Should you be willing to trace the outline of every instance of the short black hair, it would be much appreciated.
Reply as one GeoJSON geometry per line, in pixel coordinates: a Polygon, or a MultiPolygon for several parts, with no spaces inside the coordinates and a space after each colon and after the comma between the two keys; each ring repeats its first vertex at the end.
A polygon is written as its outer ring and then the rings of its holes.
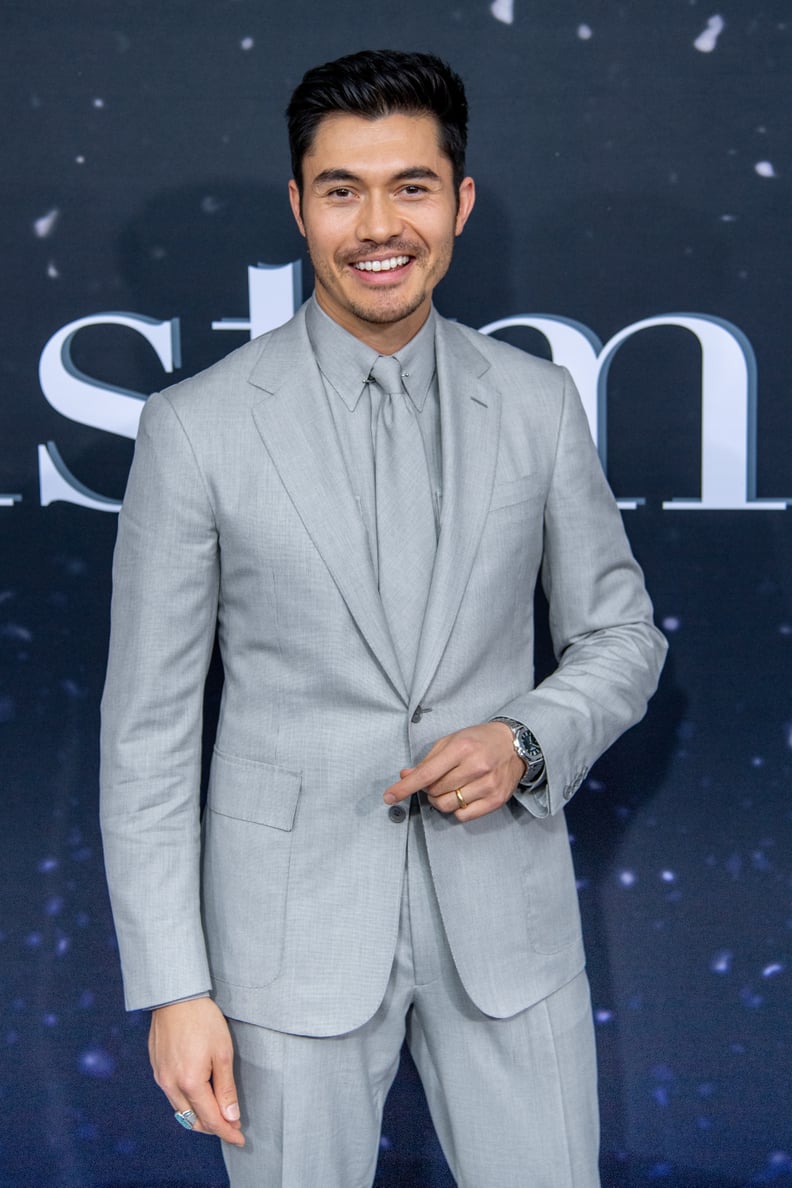
{"type": "Polygon", "coordinates": [[[326,116],[339,113],[350,114],[373,120],[396,113],[433,115],[438,121],[441,149],[451,161],[455,188],[457,192],[465,174],[465,154],[467,142],[468,107],[462,80],[447,64],[433,54],[390,50],[357,52],[308,70],[293,93],[286,112],[293,174],[300,194],[303,188],[303,159],[312,147],[319,123],[326,116]]]}

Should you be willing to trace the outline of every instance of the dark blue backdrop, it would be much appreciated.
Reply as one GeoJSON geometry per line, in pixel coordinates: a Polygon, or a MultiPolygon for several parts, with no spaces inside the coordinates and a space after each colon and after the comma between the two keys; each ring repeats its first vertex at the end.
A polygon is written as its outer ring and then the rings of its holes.
{"type": "MultiPolygon", "coordinates": [[[[45,396],[37,374],[41,351],[63,326],[120,310],[180,324],[181,376],[196,371],[242,341],[245,331],[213,331],[211,322],[248,314],[248,266],[286,264],[303,254],[284,198],[288,164],[281,110],[306,67],[365,45],[431,49],[449,58],[467,80],[473,113],[470,160],[480,201],[437,302],[442,312],[476,326],[519,315],[549,315],[583,325],[603,343],[640,320],[682,311],[728,321],[741,360],[756,356],[756,386],[744,385],[742,412],[735,356],[675,327],[636,331],[617,352],[602,383],[609,477],[618,496],[644,500],[624,517],[673,650],[650,716],[599,763],[569,809],[598,1022],[605,1185],[792,1185],[789,1032],[792,853],[792,508],[792,403],[789,399],[790,94],[792,18],[787,1],[729,0],[716,13],[694,0],[460,0],[438,3],[194,1],[5,0],[0,48],[3,123],[2,220],[4,307],[0,361],[0,690],[2,1061],[0,1069],[0,1185],[16,1188],[224,1184],[220,1155],[210,1140],[180,1133],[146,1070],[146,1017],[124,1015],[97,828],[97,719],[104,664],[114,514],[79,505],[81,485],[110,501],[122,496],[132,441],[98,426],[96,410],[122,407],[113,390],[70,389],[63,369],[45,396]],[[664,503],[702,498],[702,466],[732,490],[776,504],[680,509],[664,503]],[[53,502],[57,465],[69,472],[53,502]],[[712,400],[702,402],[702,358],[712,400]]],[[[406,1065],[389,1101],[380,1170],[380,1185],[449,1185],[410,1065],[406,1065]]],[[[74,334],[70,366],[101,383],[143,394],[167,382],[153,348],[133,329],[98,323],[74,334]]],[[[549,354],[547,339],[525,327],[501,332],[526,348],[549,354]]]]}

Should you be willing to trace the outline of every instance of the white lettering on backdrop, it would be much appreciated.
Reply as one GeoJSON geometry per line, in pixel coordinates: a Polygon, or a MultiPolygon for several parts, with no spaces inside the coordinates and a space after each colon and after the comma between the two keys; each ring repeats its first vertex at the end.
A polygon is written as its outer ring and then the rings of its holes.
{"type": "MultiPolygon", "coordinates": [[[[670,326],[694,335],[701,349],[701,493],[699,498],[670,498],[661,504],[665,510],[784,510],[792,499],[759,499],[756,495],[756,366],[753,350],[746,336],[733,324],[712,316],[693,313],[672,313],[640,320],[619,331],[604,345],[588,327],[571,319],[545,314],[524,314],[491,322],[481,328],[485,335],[520,325],[540,332],[547,341],[553,360],[569,369],[579,389],[594,439],[607,472],[607,378],[613,358],[622,344],[645,329],[670,326]]],[[[160,322],[136,313],[98,313],[72,322],[58,330],[43,348],[39,368],[40,386],[48,403],[61,414],[81,424],[134,439],[145,395],[101,382],[79,371],[70,356],[73,337],[86,326],[121,325],[143,336],[152,347],[167,374],[181,366],[178,317],[160,322]]],[[[252,338],[278,326],[291,317],[301,301],[300,263],[294,262],[281,267],[261,266],[248,268],[249,317],[245,319],[225,318],[212,323],[212,329],[247,331],[252,338]]],[[[38,446],[40,501],[43,507],[60,500],[102,511],[118,511],[120,503],[86,487],[67,467],[54,441],[38,446]]],[[[641,496],[618,500],[623,509],[633,509],[645,502],[641,496]]],[[[0,505],[12,506],[19,496],[0,496],[0,505]]]]}

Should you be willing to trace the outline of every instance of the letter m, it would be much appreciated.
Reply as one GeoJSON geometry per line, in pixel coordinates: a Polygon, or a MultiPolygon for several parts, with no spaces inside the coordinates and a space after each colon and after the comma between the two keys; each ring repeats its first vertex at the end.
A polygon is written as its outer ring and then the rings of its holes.
{"type": "MultiPolygon", "coordinates": [[[[588,327],[574,320],[546,314],[520,315],[495,321],[481,328],[486,335],[513,326],[525,326],[540,332],[547,340],[554,361],[567,367],[576,382],[603,465],[607,473],[607,385],[609,368],[618,349],[626,340],[648,328],[673,326],[696,336],[701,350],[701,496],[697,499],[672,498],[662,504],[668,510],[784,510],[792,500],[775,501],[756,498],[756,421],[757,403],[756,362],[751,344],[739,328],[724,320],[704,314],[672,313],[640,320],[619,331],[604,346],[588,327]]],[[[636,508],[643,498],[618,500],[620,508],[636,508]]]]}

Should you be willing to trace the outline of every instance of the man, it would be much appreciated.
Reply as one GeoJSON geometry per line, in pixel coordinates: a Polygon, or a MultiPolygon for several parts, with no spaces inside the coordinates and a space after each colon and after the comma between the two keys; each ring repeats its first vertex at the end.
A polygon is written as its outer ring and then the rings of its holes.
{"type": "Polygon", "coordinates": [[[590,1006],[563,808],[602,751],[643,714],[665,652],[572,383],[563,370],[440,318],[431,299],[474,204],[474,183],[464,172],[467,112],[462,81],[432,55],[366,51],[308,72],[287,110],[294,173],[288,196],[315,270],[315,295],[287,325],[248,344],[203,374],[150,399],[144,412],[119,530],[109,671],[104,701],[103,822],[108,871],[129,1008],[153,1008],[150,1048],[154,1073],[182,1124],[219,1135],[233,1187],[364,1188],[374,1175],[382,1108],[406,1033],[451,1170],[465,1188],[590,1188],[598,1183],[595,1067],[590,1006]],[[226,676],[204,820],[199,819],[202,690],[216,627],[226,676]],[[533,688],[533,592],[541,569],[559,668],[533,688]]]}

